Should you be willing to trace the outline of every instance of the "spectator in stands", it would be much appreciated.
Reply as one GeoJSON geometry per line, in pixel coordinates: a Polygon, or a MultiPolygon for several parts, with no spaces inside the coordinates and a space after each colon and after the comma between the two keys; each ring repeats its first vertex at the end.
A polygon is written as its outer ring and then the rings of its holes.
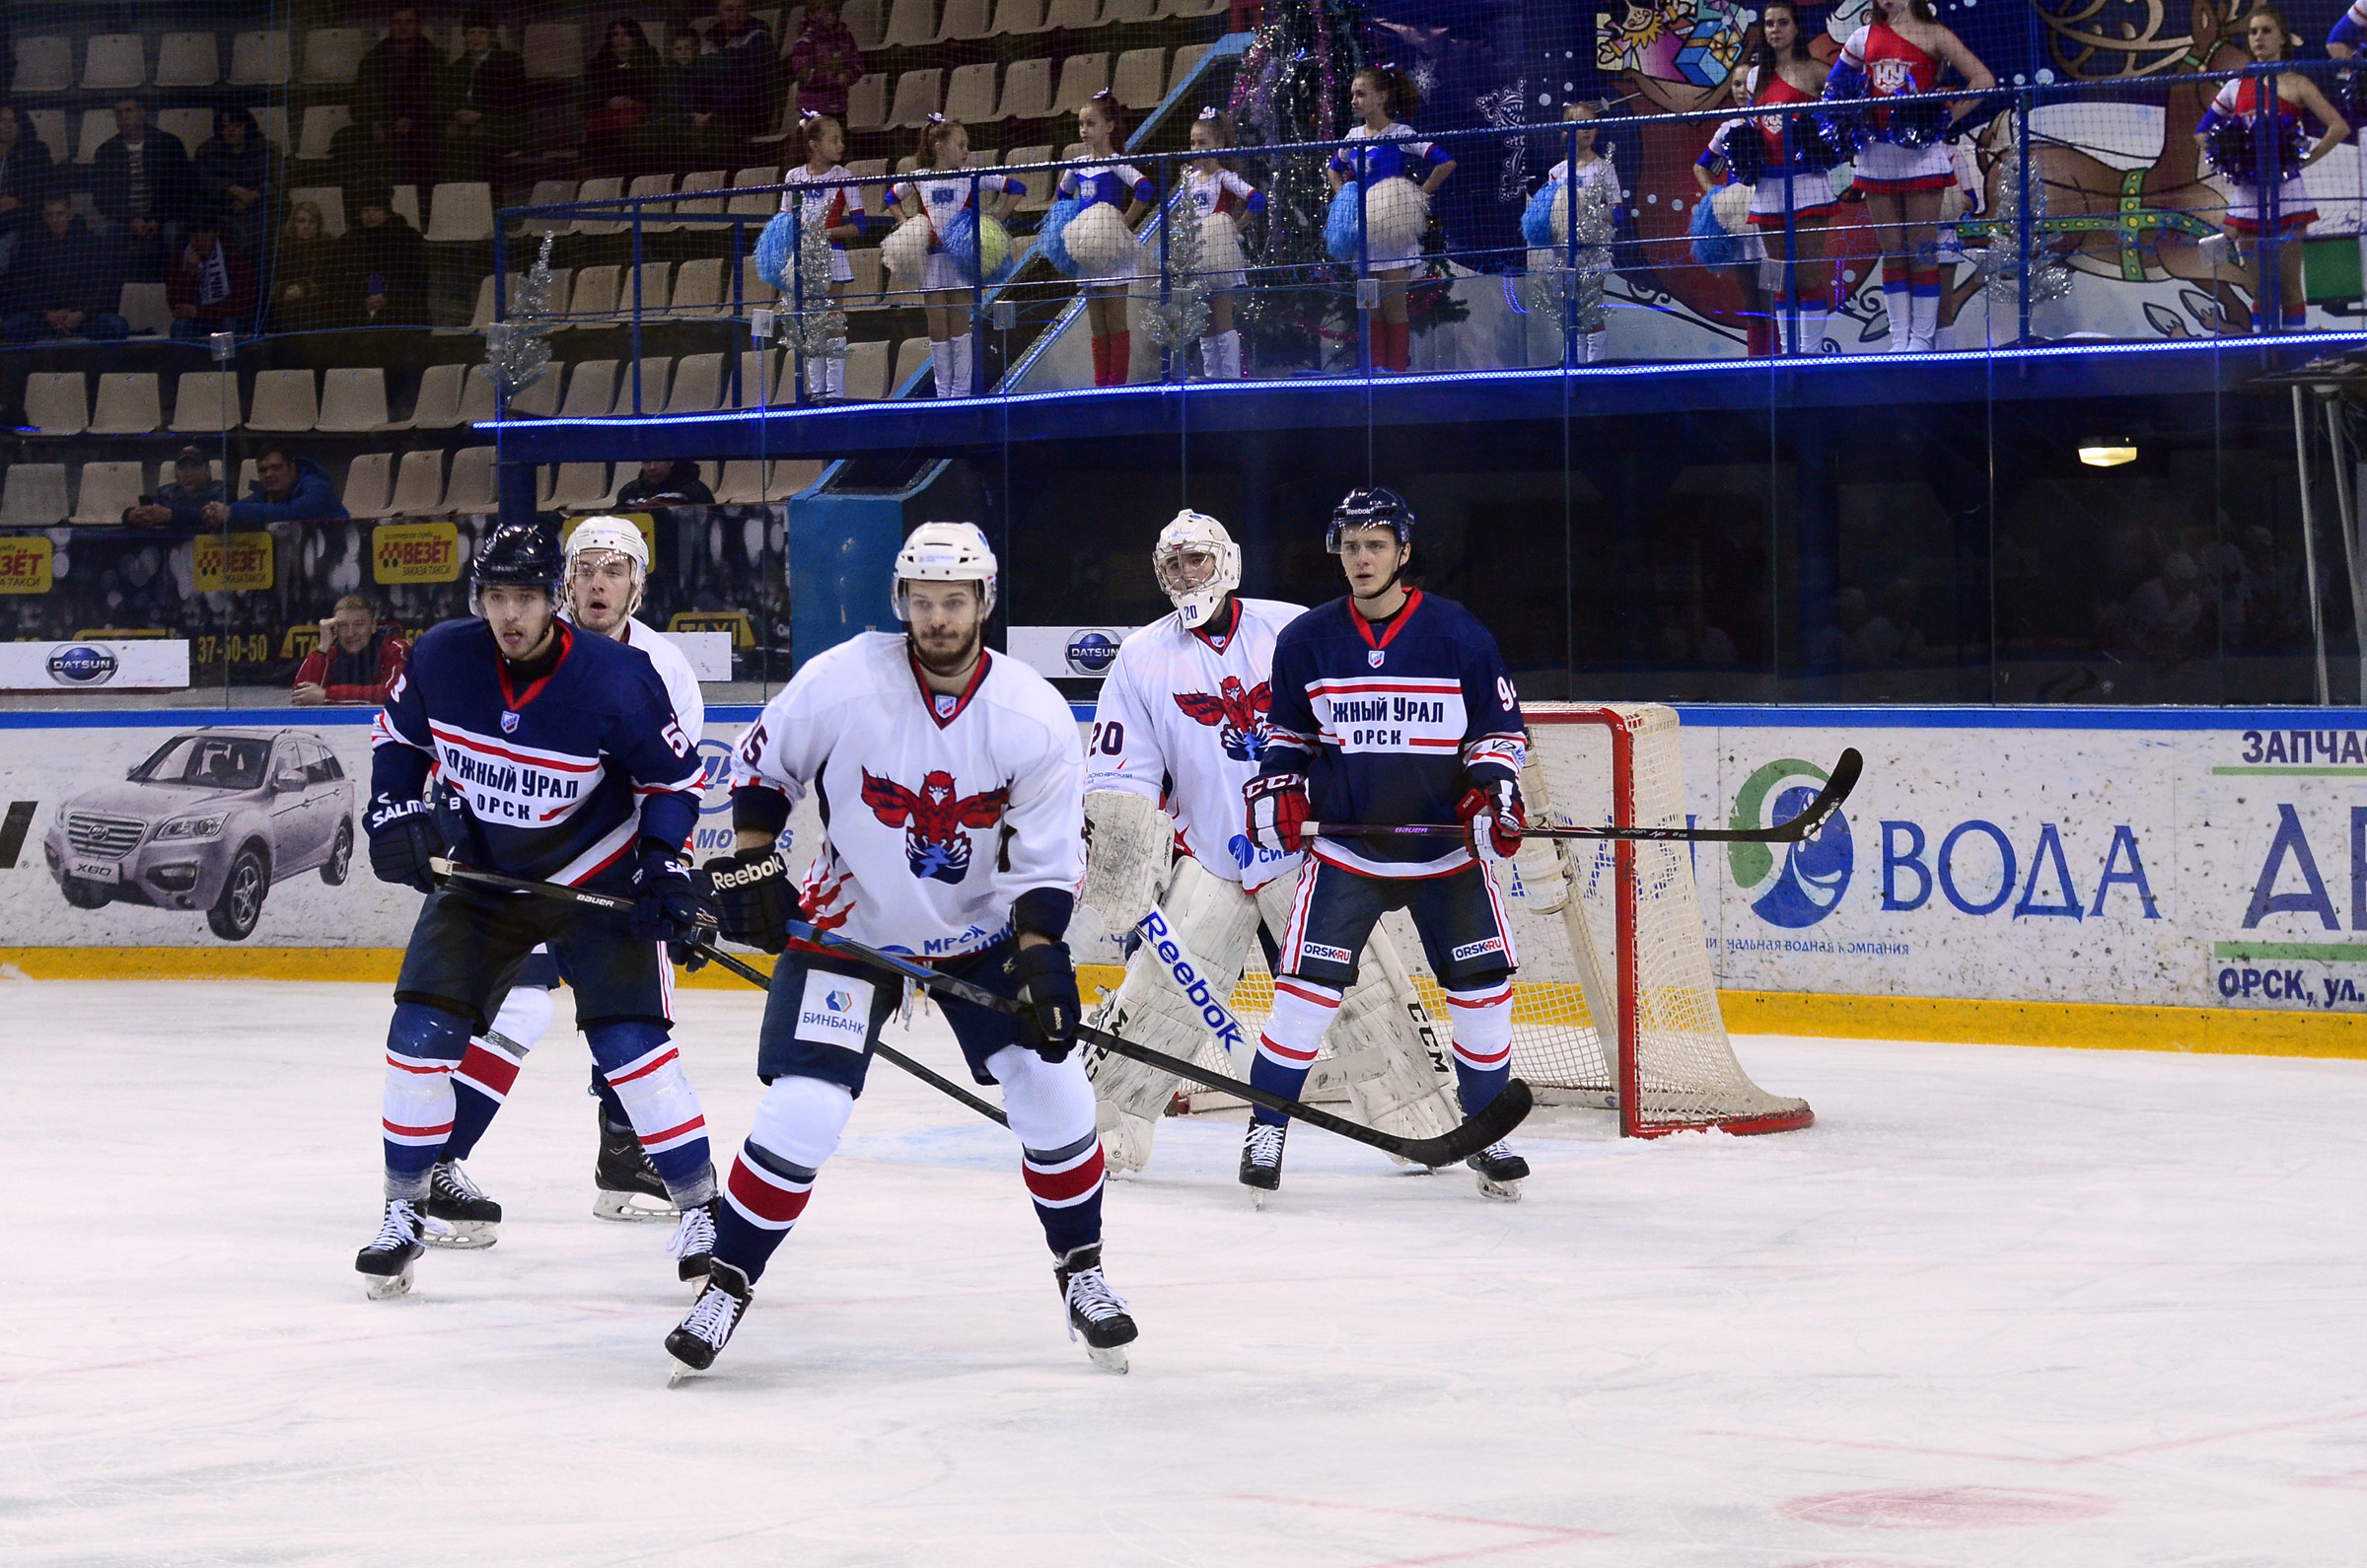
{"type": "Polygon", "coordinates": [[[214,111],[214,135],[199,148],[193,164],[198,200],[222,218],[225,238],[236,249],[253,254],[268,239],[285,190],[279,157],[261,132],[248,107],[227,106],[214,111]]]}
{"type": "Polygon", "coordinates": [[[0,106],[0,278],[5,278],[20,235],[38,225],[42,199],[55,179],[55,166],[44,143],[40,141],[26,110],[16,106],[0,106]]]}
{"type": "Polygon", "coordinates": [[[697,463],[690,461],[657,458],[644,460],[639,474],[619,489],[616,496],[617,510],[629,510],[656,506],[715,504],[713,493],[700,477],[697,463]]]}
{"type": "Polygon", "coordinates": [[[753,17],[747,0],[717,0],[715,23],[708,36],[708,48],[715,62],[715,97],[712,109],[692,109],[693,125],[719,129],[734,159],[745,162],[752,139],[771,131],[780,111],[783,89],[775,42],[768,29],[753,17]]]}
{"type": "MultiPolygon", "coordinates": [[[[586,174],[599,178],[619,176],[643,168],[660,98],[663,68],[638,20],[620,17],[610,24],[603,49],[588,63],[578,93],[586,130],[580,156],[586,174]]],[[[693,35],[690,48],[695,59],[696,42],[693,35]]]]}
{"type": "Polygon", "coordinates": [[[788,76],[797,86],[800,111],[811,109],[845,122],[850,88],[864,75],[864,62],[856,37],[841,18],[836,0],[808,0],[803,27],[789,54],[788,76]]]}
{"type": "Polygon", "coordinates": [[[179,227],[193,192],[194,181],[187,153],[177,137],[150,128],[145,104],[127,95],[112,105],[118,133],[96,149],[91,178],[92,200],[106,224],[122,267],[131,278],[149,280],[159,277],[178,241],[179,227]]]}
{"type": "Polygon", "coordinates": [[[283,332],[315,331],[337,325],[342,303],[337,299],[338,257],[337,244],[326,236],[321,207],[309,200],[295,203],[272,255],[272,329],[283,332]]]}
{"type": "Polygon", "coordinates": [[[426,263],[424,240],[403,216],[392,210],[387,188],[365,189],[359,196],[354,223],[341,242],[340,271],[346,303],[345,318],[350,325],[416,325],[425,322],[426,263]]]}
{"type": "Polygon", "coordinates": [[[730,159],[723,147],[723,133],[715,121],[721,95],[720,61],[702,51],[698,35],[685,27],[672,34],[667,66],[662,70],[651,118],[656,146],[667,150],[667,160],[677,172],[710,167],[730,159]]]}
{"type": "Polygon", "coordinates": [[[480,8],[468,13],[464,27],[465,53],[449,67],[449,112],[445,124],[444,178],[493,182],[505,159],[519,155],[526,125],[527,81],[520,54],[500,44],[491,11],[480,8]]]}
{"type": "Polygon", "coordinates": [[[175,459],[175,480],[160,487],[156,494],[123,511],[122,523],[142,527],[164,527],[177,525],[192,528],[201,526],[204,506],[227,499],[226,485],[214,476],[212,463],[201,449],[191,444],[181,449],[175,459]]]}
{"type": "Polygon", "coordinates": [[[342,520],[349,516],[325,470],[312,460],[295,456],[286,446],[275,442],[264,446],[255,459],[257,478],[245,500],[209,502],[199,513],[207,527],[251,525],[300,521],[342,520]]]}
{"type": "Polygon", "coordinates": [[[409,648],[399,626],[381,623],[369,599],[350,593],[337,601],[330,615],[321,621],[318,646],[304,661],[296,677],[290,698],[292,705],[305,706],[346,702],[384,704],[390,687],[402,672],[409,648]]]}
{"type": "Polygon", "coordinates": [[[168,271],[165,285],[173,319],[172,335],[177,339],[201,340],[218,331],[251,329],[256,304],[256,276],[253,256],[228,244],[226,222],[211,212],[199,214],[189,222],[184,243],[168,271]]]}
{"type": "Polygon", "coordinates": [[[97,341],[118,341],[128,335],[128,324],[116,311],[122,274],[114,258],[120,249],[115,242],[93,236],[73,211],[68,192],[54,188],[43,197],[40,225],[23,235],[9,277],[5,336],[12,342],[24,343],[46,337],[82,337],[97,341]]]}
{"type": "Polygon", "coordinates": [[[360,165],[348,171],[347,183],[414,183],[424,190],[436,182],[436,142],[446,99],[447,69],[439,49],[423,31],[418,7],[404,3],[391,13],[389,35],[367,53],[358,68],[354,128],[360,132],[360,165]]]}

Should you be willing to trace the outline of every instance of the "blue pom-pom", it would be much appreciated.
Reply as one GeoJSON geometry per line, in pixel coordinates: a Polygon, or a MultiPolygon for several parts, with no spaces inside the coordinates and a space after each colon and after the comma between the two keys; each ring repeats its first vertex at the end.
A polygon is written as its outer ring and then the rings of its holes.
{"type": "Polygon", "coordinates": [[[1008,236],[998,224],[987,235],[990,252],[982,273],[979,252],[981,229],[975,208],[964,208],[948,226],[941,240],[941,248],[965,282],[991,286],[1006,279],[1014,269],[1008,236]]]}
{"type": "Polygon", "coordinates": [[[1520,225],[1524,243],[1531,248],[1550,247],[1556,243],[1551,232],[1551,212],[1555,198],[1562,186],[1552,181],[1547,181],[1533,196],[1523,214],[1520,225]]]}
{"type": "Polygon", "coordinates": [[[1764,173],[1766,162],[1763,135],[1757,122],[1738,122],[1725,138],[1722,148],[1731,175],[1735,181],[1746,184],[1757,184],[1764,173]]]}
{"type": "Polygon", "coordinates": [[[1719,268],[1736,265],[1743,259],[1741,240],[1727,232],[1718,220],[1712,203],[1706,194],[1695,204],[1689,227],[1692,258],[1702,267],[1719,268]]]}
{"type": "Polygon", "coordinates": [[[793,215],[785,211],[771,218],[761,231],[755,247],[754,257],[757,273],[766,282],[784,293],[790,292],[793,286],[790,274],[794,265],[797,240],[793,215]]]}
{"type": "Polygon", "coordinates": [[[1333,198],[1328,211],[1325,233],[1327,251],[1334,262],[1348,263],[1357,261],[1360,249],[1361,187],[1351,179],[1342,185],[1333,198]]]}
{"type": "Polygon", "coordinates": [[[1082,203],[1074,196],[1061,196],[1050,205],[1040,222],[1034,251],[1066,277],[1078,277],[1082,271],[1063,244],[1062,232],[1082,208],[1082,203]]]}

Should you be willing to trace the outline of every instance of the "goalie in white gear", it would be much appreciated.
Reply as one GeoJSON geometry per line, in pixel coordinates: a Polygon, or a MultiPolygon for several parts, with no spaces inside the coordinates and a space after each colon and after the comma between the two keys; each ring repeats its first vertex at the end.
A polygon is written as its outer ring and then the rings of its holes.
{"type": "MultiPolygon", "coordinates": [[[[1154,916],[1220,1001],[1232,995],[1256,936],[1268,953],[1289,915],[1301,857],[1259,848],[1242,831],[1241,790],[1257,769],[1267,739],[1268,678],[1275,637],[1304,607],[1238,595],[1242,553],[1220,522],[1186,509],[1163,529],[1153,549],[1154,574],[1176,611],[1124,638],[1099,696],[1087,778],[1088,867],[1082,897],[1116,935],[1154,916]]],[[[1462,1119],[1445,1090],[1434,1035],[1402,962],[1377,931],[1365,966],[1326,1038],[1360,1119],[1406,1137],[1442,1134],[1462,1119]]],[[[1199,1008],[1184,996],[1184,979],[1145,942],[1133,952],[1119,992],[1097,1006],[1091,1022],[1131,1040],[1191,1060],[1212,1035],[1199,1008]]],[[[1125,1057],[1093,1049],[1088,1055],[1106,1160],[1121,1172],[1141,1169],[1179,1081],[1172,1074],[1125,1057]]],[[[1236,1075],[1247,1077],[1255,1041],[1222,1039],[1236,1075]]]]}

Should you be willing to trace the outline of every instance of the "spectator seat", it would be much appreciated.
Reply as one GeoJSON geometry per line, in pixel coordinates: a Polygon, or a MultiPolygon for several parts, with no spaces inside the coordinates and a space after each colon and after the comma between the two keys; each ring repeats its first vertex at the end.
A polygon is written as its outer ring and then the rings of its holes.
{"type": "Polygon", "coordinates": [[[393,453],[381,451],[358,454],[349,463],[342,484],[341,499],[348,513],[356,519],[384,518],[390,511],[393,453]]]}
{"type": "Polygon", "coordinates": [[[218,37],[211,32],[175,32],[164,34],[160,43],[155,74],[155,85],[160,88],[188,88],[211,87],[221,79],[218,37]]]}
{"type": "Polygon", "coordinates": [[[27,377],[23,397],[25,423],[41,436],[72,436],[84,433],[90,422],[87,380],[81,371],[67,372],[35,372],[27,377]]]}
{"type": "Polygon", "coordinates": [[[942,13],[937,40],[943,42],[978,40],[991,36],[993,28],[993,0],[946,0],[942,13]]]}
{"type": "Polygon", "coordinates": [[[80,87],[86,92],[135,89],[147,84],[148,68],[142,36],[136,34],[99,34],[88,36],[80,87]]]}
{"type": "Polygon", "coordinates": [[[1027,120],[1044,118],[1051,112],[1052,91],[1052,62],[1044,57],[1014,61],[1005,72],[996,118],[1027,120]]]}
{"type": "Polygon", "coordinates": [[[937,37],[936,0],[893,0],[881,42],[884,47],[920,45],[935,42],[937,37]]]}
{"type": "Polygon", "coordinates": [[[145,435],[156,431],[162,423],[159,381],[154,373],[105,372],[100,377],[94,412],[88,428],[94,435],[145,435]]]}
{"type": "Polygon", "coordinates": [[[426,448],[402,453],[388,504],[389,515],[398,516],[432,516],[442,510],[444,499],[444,454],[440,448],[426,448]]]}
{"type": "Polygon", "coordinates": [[[1097,94],[1108,86],[1108,54],[1074,54],[1061,62],[1058,87],[1050,108],[1056,114],[1073,111],[1080,108],[1097,94]]]}
{"type": "Polygon", "coordinates": [[[957,67],[952,73],[947,86],[944,111],[947,117],[970,124],[992,123],[1000,117],[997,112],[997,63],[990,62],[957,67]]]}
{"type": "Polygon", "coordinates": [[[524,74],[528,79],[572,80],[584,75],[583,32],[578,24],[567,22],[528,24],[524,29],[521,49],[524,74]]]}
{"type": "Polygon", "coordinates": [[[246,427],[251,430],[278,433],[306,433],[318,427],[319,405],[315,375],[311,370],[268,370],[255,373],[246,427]]]}
{"type": "Polygon", "coordinates": [[[12,463],[6,471],[4,490],[0,490],[0,526],[47,528],[62,525],[70,513],[66,464],[58,463],[12,463]]]}
{"type": "Polygon", "coordinates": [[[490,184],[474,181],[440,182],[432,188],[425,238],[429,244],[480,243],[493,239],[494,217],[490,184]]]}
{"type": "Polygon", "coordinates": [[[849,131],[882,129],[887,122],[888,77],[883,73],[873,73],[860,79],[849,91],[847,125],[849,131]]]}
{"type": "Polygon", "coordinates": [[[176,385],[174,419],[169,429],[178,434],[215,433],[242,428],[243,415],[235,372],[180,372],[176,385]]]}
{"type": "Polygon", "coordinates": [[[296,157],[301,162],[320,162],[329,159],[332,140],[338,132],[352,123],[352,108],[347,105],[316,105],[305,107],[300,125],[296,157]]]}
{"type": "Polygon", "coordinates": [[[578,361],[569,371],[565,392],[557,410],[557,416],[564,418],[595,418],[608,416],[613,406],[617,380],[617,361],[610,359],[578,361]]]}
{"type": "Polygon", "coordinates": [[[236,86],[283,86],[291,75],[290,35],[284,30],[240,32],[233,39],[229,84],[236,86]]]}
{"type": "Polygon", "coordinates": [[[336,185],[291,186],[287,191],[288,206],[292,209],[298,202],[311,201],[321,210],[323,235],[329,238],[341,238],[347,229],[343,187],[336,185]]]}
{"type": "Polygon", "coordinates": [[[323,375],[317,430],[333,433],[365,433],[385,429],[390,424],[384,368],[376,366],[330,368],[323,375]]]}
{"type": "Polygon", "coordinates": [[[446,491],[439,510],[449,514],[491,514],[498,506],[495,466],[496,448],[489,446],[462,448],[454,454],[446,491]]]}
{"type": "Polygon", "coordinates": [[[10,91],[17,95],[42,94],[66,91],[73,86],[73,46],[71,37],[59,36],[19,36],[14,43],[15,67],[10,91]]]}
{"type": "Polygon", "coordinates": [[[1145,109],[1156,107],[1165,95],[1166,49],[1154,47],[1127,51],[1118,56],[1112,73],[1111,90],[1122,107],[1132,109],[1145,109]]]}
{"type": "Polygon", "coordinates": [[[852,342],[846,370],[846,396],[851,400],[877,400],[885,396],[891,347],[883,338],[852,342]]]}
{"type": "Polygon", "coordinates": [[[375,41],[370,32],[362,29],[317,28],[307,32],[304,42],[302,80],[308,85],[335,85],[351,83],[357,79],[361,62],[375,41]]]}
{"type": "Polygon", "coordinates": [[[893,107],[888,116],[888,125],[897,128],[916,128],[923,124],[929,115],[940,111],[943,71],[937,67],[903,72],[897,80],[893,107]]]}
{"type": "Polygon", "coordinates": [[[82,527],[120,524],[124,510],[138,504],[144,491],[141,463],[134,461],[103,461],[83,463],[79,473],[77,504],[68,522],[82,527]]]}
{"type": "Polygon", "coordinates": [[[724,354],[717,352],[682,356],[676,364],[673,381],[663,410],[667,414],[703,414],[715,411],[721,405],[723,392],[724,354]]]}
{"type": "Polygon", "coordinates": [[[463,423],[463,395],[469,368],[457,362],[429,365],[423,371],[410,418],[397,423],[390,422],[390,429],[439,430],[452,429],[463,423]]]}

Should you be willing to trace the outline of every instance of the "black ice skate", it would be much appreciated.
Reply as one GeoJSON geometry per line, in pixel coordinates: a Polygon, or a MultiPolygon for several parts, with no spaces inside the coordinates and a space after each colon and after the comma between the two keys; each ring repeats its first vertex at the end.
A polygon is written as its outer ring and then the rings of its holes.
{"type": "Polygon", "coordinates": [[[429,1193],[423,1210],[428,1218],[445,1223],[446,1230],[426,1232],[421,1239],[425,1245],[442,1248],[470,1249],[494,1246],[503,1211],[499,1203],[483,1194],[457,1161],[442,1161],[431,1168],[429,1193]]]}
{"type": "Polygon", "coordinates": [[[1138,1327],[1125,1310],[1126,1304],[1110,1286],[1101,1268],[1101,1245],[1095,1244],[1071,1249],[1055,1266],[1056,1279],[1063,1294],[1071,1340],[1082,1338],[1093,1363],[1122,1376],[1129,1369],[1125,1347],[1137,1337],[1138,1327]]]}
{"type": "Polygon", "coordinates": [[[1468,1159],[1465,1163],[1477,1174],[1479,1190],[1485,1197],[1516,1203],[1521,1195],[1518,1183],[1530,1175],[1530,1168],[1525,1159],[1512,1151],[1506,1142],[1498,1141],[1468,1159]]]}
{"type": "Polygon", "coordinates": [[[622,1221],[661,1221],[679,1218],[666,1186],[648,1160],[633,1129],[610,1127],[604,1112],[595,1112],[600,1128],[600,1145],[595,1174],[596,1190],[595,1217],[622,1221]]]}
{"type": "Polygon", "coordinates": [[[357,1253],[355,1268],[364,1275],[367,1299],[382,1300],[409,1293],[412,1280],[412,1264],[423,1253],[421,1219],[413,1203],[405,1198],[387,1201],[381,1227],[374,1241],[357,1253]]]}
{"type": "Polygon", "coordinates": [[[711,1260],[706,1286],[689,1314],[667,1337],[665,1347],[675,1363],[669,1386],[679,1382],[687,1372],[707,1370],[731,1337],[750,1301],[753,1289],[747,1275],[734,1265],[711,1260]]]}
{"type": "Polygon", "coordinates": [[[1251,1188],[1254,1206],[1262,1207],[1263,1195],[1278,1189],[1287,1124],[1269,1124],[1254,1120],[1250,1125],[1245,1140],[1239,1172],[1239,1181],[1251,1188]]]}
{"type": "Polygon", "coordinates": [[[668,1247],[669,1253],[679,1259],[679,1277],[693,1288],[694,1295],[704,1291],[708,1278],[720,1205],[720,1197],[684,1212],[668,1247]]]}

